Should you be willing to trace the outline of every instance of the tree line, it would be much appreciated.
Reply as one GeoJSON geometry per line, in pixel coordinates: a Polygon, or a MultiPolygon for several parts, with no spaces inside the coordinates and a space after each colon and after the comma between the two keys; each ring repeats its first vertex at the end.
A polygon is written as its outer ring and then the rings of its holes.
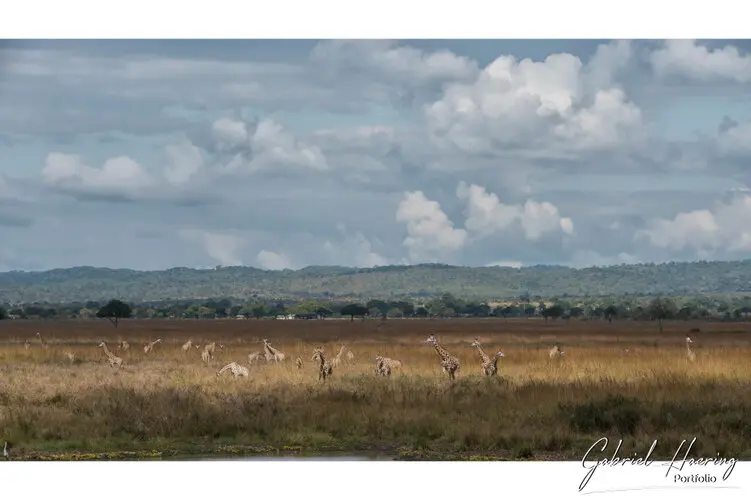
{"type": "Polygon", "coordinates": [[[644,298],[621,297],[603,301],[559,299],[544,300],[524,294],[515,300],[500,304],[462,299],[450,293],[443,293],[429,300],[416,302],[401,300],[372,299],[366,302],[343,302],[312,299],[299,301],[265,300],[241,301],[225,298],[196,301],[178,301],[130,303],[116,299],[104,303],[89,301],[84,303],[5,305],[0,307],[0,319],[78,319],[97,318],[110,320],[115,327],[122,318],[148,319],[169,318],[199,319],[244,318],[261,319],[294,316],[321,318],[333,317],[356,318],[448,318],[469,317],[528,318],[537,317],[552,321],[574,319],[631,320],[655,320],[659,322],[670,319],[717,320],[734,321],[745,320],[751,312],[751,297],[738,297],[727,300],[707,297],[689,298],[660,297],[644,298]]]}

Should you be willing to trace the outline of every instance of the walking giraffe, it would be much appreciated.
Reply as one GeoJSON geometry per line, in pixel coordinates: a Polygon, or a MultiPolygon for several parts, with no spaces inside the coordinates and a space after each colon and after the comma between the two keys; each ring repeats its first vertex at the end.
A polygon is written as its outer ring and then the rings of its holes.
{"type": "Polygon", "coordinates": [[[103,348],[105,354],[108,359],[110,366],[115,367],[115,366],[120,367],[122,364],[122,358],[115,355],[109,351],[105,343],[103,341],[97,346],[103,348]]]}
{"type": "Polygon", "coordinates": [[[458,359],[443,348],[438,342],[434,334],[431,334],[425,342],[433,346],[441,359],[441,363],[440,364],[442,371],[448,374],[451,380],[455,380],[456,372],[460,371],[460,363],[458,359]]]}

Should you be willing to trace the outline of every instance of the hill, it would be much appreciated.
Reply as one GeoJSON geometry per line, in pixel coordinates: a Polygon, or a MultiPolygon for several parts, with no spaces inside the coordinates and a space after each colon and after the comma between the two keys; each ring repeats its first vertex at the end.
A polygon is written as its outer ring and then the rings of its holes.
{"type": "Polygon", "coordinates": [[[267,271],[249,267],[219,267],[215,269],[176,268],[157,271],[80,267],[34,272],[15,271],[0,273],[0,303],[39,302],[67,302],[108,299],[115,297],[123,300],[146,301],[214,298],[218,297],[329,298],[351,299],[425,297],[444,292],[468,299],[505,299],[525,294],[544,297],[668,294],[675,295],[751,292],[751,260],[728,262],[691,262],[626,265],[577,269],[558,266],[538,266],[518,269],[497,267],[461,267],[437,264],[427,264],[411,266],[391,266],[363,269],[330,266],[314,266],[297,270],[267,271]]]}

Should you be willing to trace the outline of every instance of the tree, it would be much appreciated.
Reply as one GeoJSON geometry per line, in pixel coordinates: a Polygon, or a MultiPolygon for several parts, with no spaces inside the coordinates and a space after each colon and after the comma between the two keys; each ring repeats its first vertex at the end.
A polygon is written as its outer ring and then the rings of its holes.
{"type": "Polygon", "coordinates": [[[6,310],[2,307],[0,305],[0,320],[4,320],[7,319],[8,316],[6,310]]]}
{"type": "Polygon", "coordinates": [[[543,314],[547,320],[548,317],[557,318],[563,314],[564,310],[561,305],[556,304],[545,309],[543,314]]]}
{"type": "Polygon", "coordinates": [[[340,314],[344,316],[350,315],[352,322],[355,316],[364,316],[369,313],[367,307],[361,304],[349,304],[342,308],[340,314]]]}
{"type": "Polygon", "coordinates": [[[99,309],[96,315],[99,318],[106,318],[117,328],[120,319],[130,317],[132,313],[132,309],[130,305],[116,299],[111,299],[106,305],[99,309]]]}
{"type": "Polygon", "coordinates": [[[663,330],[662,323],[664,319],[668,319],[675,316],[677,311],[677,307],[673,300],[668,298],[656,297],[650,302],[647,310],[650,317],[654,320],[658,320],[659,330],[661,334],[663,330]]]}
{"type": "Polygon", "coordinates": [[[616,306],[612,304],[606,307],[604,311],[604,314],[607,319],[609,323],[611,323],[613,318],[617,316],[618,312],[618,310],[616,306]]]}

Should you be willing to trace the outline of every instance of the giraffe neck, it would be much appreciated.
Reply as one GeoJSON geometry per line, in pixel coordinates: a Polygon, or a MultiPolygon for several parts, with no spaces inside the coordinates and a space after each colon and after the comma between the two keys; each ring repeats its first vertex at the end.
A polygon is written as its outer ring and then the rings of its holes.
{"type": "Polygon", "coordinates": [[[485,363],[489,363],[490,362],[490,358],[485,354],[480,345],[476,345],[475,347],[476,347],[482,359],[485,363]]]}
{"type": "Polygon", "coordinates": [[[450,356],[450,354],[441,346],[436,342],[434,345],[434,347],[439,355],[442,359],[443,360],[447,360],[450,356]]]}

